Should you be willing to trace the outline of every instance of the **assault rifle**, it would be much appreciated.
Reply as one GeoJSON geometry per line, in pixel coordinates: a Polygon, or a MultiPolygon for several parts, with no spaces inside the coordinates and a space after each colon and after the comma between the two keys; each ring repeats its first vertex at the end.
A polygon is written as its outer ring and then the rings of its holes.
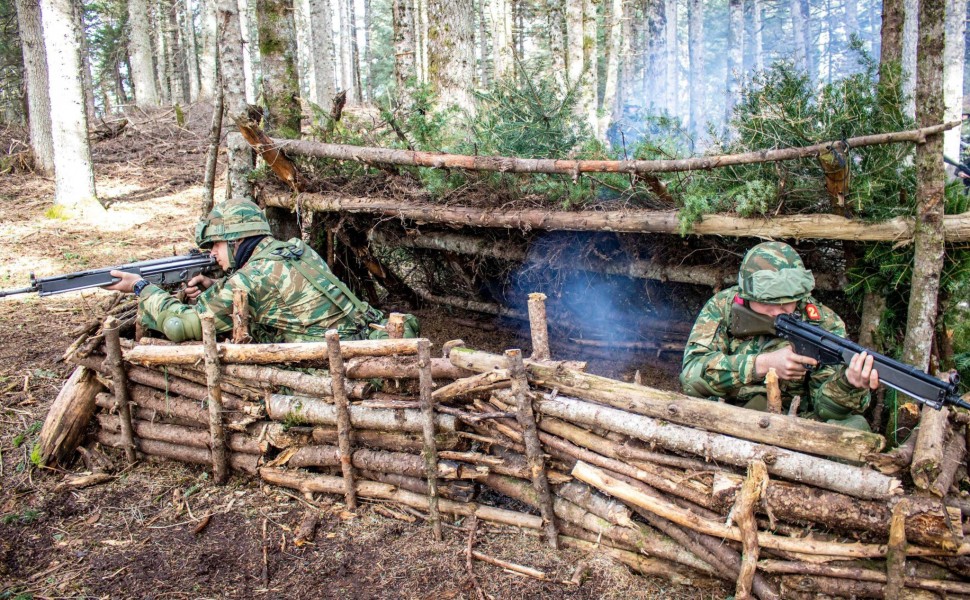
{"type": "Polygon", "coordinates": [[[947,404],[970,409],[970,403],[963,401],[958,393],[959,376],[953,372],[945,382],[919,369],[887,357],[802,320],[799,313],[783,314],[775,318],[757,313],[744,304],[734,303],[731,310],[730,334],[736,337],[748,337],[758,335],[773,335],[789,341],[797,354],[813,358],[818,361],[818,366],[842,364],[848,365],[855,355],[865,352],[874,358],[873,368],[877,370],[880,382],[917,400],[938,410],[947,404]]]}
{"type": "Polygon", "coordinates": [[[0,290],[0,298],[12,295],[37,292],[40,296],[44,296],[110,285],[120,280],[110,275],[110,271],[115,270],[138,274],[144,279],[151,283],[162,286],[173,286],[187,281],[196,275],[214,271],[217,267],[217,262],[210,254],[194,249],[189,254],[137,262],[111,267],[107,267],[38,279],[31,273],[29,287],[0,290]]]}

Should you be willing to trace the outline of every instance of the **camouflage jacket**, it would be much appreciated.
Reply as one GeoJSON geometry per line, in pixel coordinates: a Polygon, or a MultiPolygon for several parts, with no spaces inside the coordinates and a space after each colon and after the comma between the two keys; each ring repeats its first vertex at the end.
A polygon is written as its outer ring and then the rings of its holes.
{"type": "MultiPolygon", "coordinates": [[[[755,356],[776,350],[789,342],[770,336],[758,336],[742,339],[731,336],[728,331],[732,304],[738,292],[737,286],[718,293],[707,302],[695,322],[686,345],[680,378],[685,393],[697,397],[721,397],[733,404],[746,405],[750,408],[760,408],[766,404],[766,389],[763,379],[755,375],[755,356]]],[[[811,410],[806,401],[810,397],[813,406],[818,406],[820,399],[826,399],[848,410],[859,410],[865,407],[868,399],[868,391],[854,387],[845,379],[845,366],[828,366],[817,370],[799,381],[779,381],[784,405],[788,406],[795,395],[802,396],[802,413],[811,410]]],[[[817,307],[820,318],[813,322],[826,330],[845,338],[846,333],[843,321],[830,309],[809,298],[799,303],[798,310],[805,314],[805,306],[810,303],[817,307]]]]}
{"type": "Polygon", "coordinates": [[[285,242],[267,236],[256,246],[250,259],[231,275],[217,281],[200,295],[195,306],[184,304],[157,286],[149,285],[142,292],[139,299],[143,325],[160,331],[159,317],[163,312],[176,313],[193,310],[214,315],[218,334],[232,331],[233,291],[241,289],[247,292],[250,317],[250,333],[255,341],[264,343],[275,342],[324,341],[326,330],[337,328],[343,339],[358,339],[367,336],[367,323],[380,321],[383,315],[359,300],[339,285],[320,256],[303,242],[295,238],[285,242]]]}

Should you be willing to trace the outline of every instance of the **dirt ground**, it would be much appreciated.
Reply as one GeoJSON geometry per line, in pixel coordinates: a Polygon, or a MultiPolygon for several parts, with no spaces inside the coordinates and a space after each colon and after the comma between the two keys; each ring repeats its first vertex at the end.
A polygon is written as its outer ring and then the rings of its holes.
{"type": "MultiPolygon", "coordinates": [[[[414,517],[367,502],[353,515],[334,497],[304,498],[236,476],[224,487],[211,485],[206,470],[171,462],[125,465],[122,455],[109,452],[117,467],[115,480],[87,489],[64,491],[57,486],[84,468],[76,464],[72,472],[34,468],[29,455],[46,412],[71,368],[60,357],[106,293],[100,291],[41,298],[31,295],[0,300],[0,598],[235,598],[239,597],[410,598],[477,598],[466,564],[467,523],[452,523],[440,544],[432,541],[429,529],[414,517]],[[292,540],[307,511],[321,515],[315,542],[297,547],[292,540]]],[[[53,198],[54,182],[29,173],[0,175],[0,288],[25,286],[30,272],[43,276],[187,251],[200,206],[209,106],[191,106],[187,128],[178,128],[172,111],[134,114],[124,136],[93,145],[98,195],[110,205],[107,218],[98,223],[81,223],[45,217],[53,198]]],[[[550,581],[525,578],[481,562],[473,564],[475,576],[490,598],[723,598],[728,590],[706,581],[674,584],[665,578],[642,578],[605,559],[571,550],[549,551],[532,535],[482,525],[477,532],[477,551],[545,571],[550,581]],[[589,567],[581,584],[562,583],[573,578],[579,564],[589,567]]],[[[491,350],[528,345],[515,331],[487,321],[484,327],[468,327],[467,316],[424,309],[419,314],[434,344],[460,337],[474,347],[491,350]]],[[[671,369],[593,360],[589,370],[630,379],[638,368],[645,382],[664,387],[674,385],[671,369]]]]}

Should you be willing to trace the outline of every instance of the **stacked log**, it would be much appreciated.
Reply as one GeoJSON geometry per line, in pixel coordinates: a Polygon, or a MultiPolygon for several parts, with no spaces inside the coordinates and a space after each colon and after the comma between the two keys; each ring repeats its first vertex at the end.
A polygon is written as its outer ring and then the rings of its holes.
{"type": "MultiPolygon", "coordinates": [[[[882,598],[889,584],[952,596],[970,594],[962,511],[970,508],[954,487],[965,475],[966,415],[954,414],[913,452],[881,453],[886,441],[880,436],[782,414],[762,413],[590,375],[581,363],[554,361],[541,352],[528,359],[513,351],[500,356],[452,346],[446,360],[414,357],[427,340],[395,340],[322,344],[218,344],[214,350],[221,376],[207,381],[220,389],[227,465],[239,473],[303,492],[341,495],[349,503],[365,497],[427,513],[428,524],[463,516],[532,530],[553,545],[601,551],[644,573],[667,575],[674,582],[706,577],[726,580],[746,597],[777,598],[820,594],[882,598]],[[933,468],[922,468],[924,492],[899,479],[923,446],[939,448],[933,468]],[[372,387],[377,372],[388,381],[419,380],[423,371],[422,385],[372,387]]],[[[203,346],[198,344],[133,343],[122,340],[131,429],[138,454],[212,466],[214,461],[203,346]]],[[[118,372],[97,348],[72,358],[90,384],[86,404],[95,406],[96,440],[106,446],[129,447],[122,436],[124,418],[117,411],[118,372]]]]}

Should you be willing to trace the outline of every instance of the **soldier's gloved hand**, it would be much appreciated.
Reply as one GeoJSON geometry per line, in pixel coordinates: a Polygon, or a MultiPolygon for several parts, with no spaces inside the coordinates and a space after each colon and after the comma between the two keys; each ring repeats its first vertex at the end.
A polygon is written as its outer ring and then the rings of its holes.
{"type": "Polygon", "coordinates": [[[876,390],[879,385],[878,371],[873,368],[874,357],[865,352],[854,355],[845,373],[846,380],[854,387],[858,388],[876,390]]]}
{"type": "Polygon", "coordinates": [[[204,291],[213,285],[214,280],[204,275],[200,274],[191,278],[186,284],[184,291],[189,302],[194,303],[198,297],[204,291]]]}
{"type": "Polygon", "coordinates": [[[771,368],[774,368],[779,378],[783,380],[797,380],[802,378],[810,367],[817,365],[817,361],[813,358],[797,354],[787,345],[772,352],[757,355],[755,362],[755,373],[759,379],[763,378],[771,368]]]}

